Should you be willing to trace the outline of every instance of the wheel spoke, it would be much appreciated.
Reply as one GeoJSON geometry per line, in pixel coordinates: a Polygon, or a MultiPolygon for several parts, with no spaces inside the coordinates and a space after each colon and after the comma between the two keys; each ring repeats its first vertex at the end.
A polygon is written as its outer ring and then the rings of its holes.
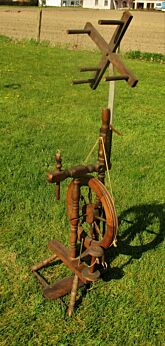
{"type": "Polygon", "coordinates": [[[99,216],[95,216],[95,219],[102,221],[106,223],[106,219],[99,216]]]}
{"type": "Polygon", "coordinates": [[[80,215],[78,218],[74,218],[70,219],[70,221],[75,220],[77,220],[87,215],[88,214],[83,213],[85,214],[80,215]]]}
{"type": "Polygon", "coordinates": [[[92,203],[92,195],[91,188],[89,188],[88,193],[88,198],[90,203],[92,203]]]}
{"type": "Polygon", "coordinates": [[[100,234],[101,232],[99,227],[95,221],[94,222],[94,223],[97,234],[100,234]]]}
{"type": "Polygon", "coordinates": [[[149,234],[158,235],[158,233],[152,230],[146,229],[146,230],[149,234]]]}

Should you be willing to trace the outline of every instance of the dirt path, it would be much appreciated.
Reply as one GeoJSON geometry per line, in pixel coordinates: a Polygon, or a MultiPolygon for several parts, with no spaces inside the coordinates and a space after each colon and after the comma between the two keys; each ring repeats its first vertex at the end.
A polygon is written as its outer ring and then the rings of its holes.
{"type": "MultiPolygon", "coordinates": [[[[98,19],[120,19],[123,11],[105,10],[92,10],[77,8],[44,8],[42,25],[41,40],[47,40],[54,44],[66,45],[72,48],[75,46],[81,49],[91,49],[96,47],[88,37],[75,35],[73,37],[66,34],[66,29],[82,28],[87,21],[91,21],[100,31],[104,36],[107,41],[109,41],[112,30],[113,31],[112,27],[102,27],[97,25],[98,19]]],[[[165,13],[160,12],[138,11],[131,11],[134,17],[126,34],[122,42],[121,48],[123,51],[134,50],[138,50],[165,54],[165,13]]],[[[17,39],[28,38],[36,38],[37,36],[38,18],[39,12],[37,8],[9,7],[1,6],[0,11],[0,34],[9,36],[17,39]]]]}

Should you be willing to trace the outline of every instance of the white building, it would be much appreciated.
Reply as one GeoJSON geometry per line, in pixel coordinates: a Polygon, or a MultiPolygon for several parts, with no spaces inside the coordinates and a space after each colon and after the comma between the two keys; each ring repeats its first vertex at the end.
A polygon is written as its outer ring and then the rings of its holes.
{"type": "Polygon", "coordinates": [[[161,0],[83,0],[83,6],[84,8],[101,9],[113,9],[124,8],[143,9],[151,9],[155,8],[156,3],[161,0]]]}
{"type": "Polygon", "coordinates": [[[83,0],[83,7],[85,8],[102,9],[113,9],[124,8],[129,7],[127,8],[133,7],[132,3],[134,2],[131,0],[83,0]]]}
{"type": "Polygon", "coordinates": [[[78,0],[39,0],[39,5],[48,6],[58,7],[65,6],[78,6],[80,5],[80,1],[78,0]]]}
{"type": "Polygon", "coordinates": [[[78,6],[82,5],[84,8],[99,9],[116,9],[123,8],[144,9],[151,9],[155,8],[156,3],[161,0],[37,0],[39,1],[39,5],[41,5],[41,3],[45,6],[53,6],[57,7],[68,6],[78,6]]]}
{"type": "Polygon", "coordinates": [[[155,4],[158,2],[155,0],[134,0],[133,7],[135,9],[153,9],[155,8],[155,4]]]}

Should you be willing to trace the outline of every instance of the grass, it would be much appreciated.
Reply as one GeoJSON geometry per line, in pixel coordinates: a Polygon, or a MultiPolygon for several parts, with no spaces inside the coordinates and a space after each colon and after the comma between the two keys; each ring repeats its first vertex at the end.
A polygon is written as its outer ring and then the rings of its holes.
{"type": "Polygon", "coordinates": [[[159,53],[152,53],[137,51],[130,51],[126,53],[126,56],[131,59],[136,59],[144,61],[156,62],[165,63],[165,56],[163,54],[159,53]]]}
{"type": "MultiPolygon", "coordinates": [[[[126,63],[139,78],[139,83],[135,89],[130,89],[126,82],[117,82],[116,93],[114,127],[122,131],[124,137],[119,137],[114,134],[113,142],[111,178],[116,207],[121,223],[119,230],[119,240],[117,249],[108,249],[108,261],[111,265],[106,275],[92,286],[86,293],[81,289],[78,296],[83,300],[77,307],[72,318],[67,318],[65,306],[69,301],[69,295],[63,298],[63,305],[60,300],[52,301],[44,300],[41,289],[30,271],[31,265],[51,255],[47,248],[48,239],[57,239],[67,246],[69,241],[69,226],[66,213],[65,201],[68,181],[61,183],[61,201],[55,202],[55,187],[47,184],[46,173],[54,167],[53,159],[56,148],[62,151],[63,168],[82,163],[98,137],[101,109],[107,105],[108,84],[103,82],[94,93],[87,85],[71,86],[71,81],[79,77],[78,67],[85,65],[84,61],[90,61],[91,67],[99,58],[95,52],[81,52],[49,47],[43,44],[39,45],[32,41],[15,43],[4,37],[0,37],[1,52],[0,67],[1,151],[1,202],[2,224],[0,236],[1,250],[1,336],[1,345],[72,345],[97,346],[134,345],[153,346],[164,345],[163,320],[164,288],[163,268],[164,250],[163,233],[164,229],[163,208],[164,197],[163,122],[165,103],[163,96],[164,88],[164,65],[154,62],[145,62],[125,59],[126,63]]],[[[52,282],[69,274],[68,270],[63,265],[47,269],[44,273],[52,282]]],[[[97,155],[97,149],[90,161],[95,162],[97,155]]]]}

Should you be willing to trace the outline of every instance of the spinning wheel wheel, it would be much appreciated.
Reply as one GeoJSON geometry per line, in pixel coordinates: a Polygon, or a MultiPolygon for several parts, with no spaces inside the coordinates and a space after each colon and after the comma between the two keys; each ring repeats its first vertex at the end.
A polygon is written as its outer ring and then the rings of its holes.
{"type": "MultiPolygon", "coordinates": [[[[113,200],[104,185],[97,179],[93,177],[89,176],[85,176],[79,179],[80,189],[79,217],[78,230],[79,228],[78,237],[79,241],[83,231],[84,244],[87,248],[91,245],[101,246],[105,249],[111,246],[116,238],[118,225],[118,222],[113,200]]],[[[67,195],[67,207],[69,220],[71,221],[72,219],[73,204],[72,197],[74,182],[73,184],[73,180],[69,185],[67,195]]]]}

